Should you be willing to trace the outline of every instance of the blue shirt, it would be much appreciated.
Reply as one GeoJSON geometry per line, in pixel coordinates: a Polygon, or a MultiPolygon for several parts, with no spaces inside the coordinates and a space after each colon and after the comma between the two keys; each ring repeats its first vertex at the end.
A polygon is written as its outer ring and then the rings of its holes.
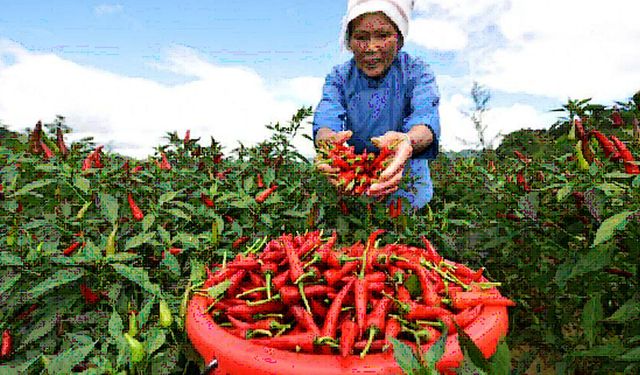
{"type": "Polygon", "coordinates": [[[416,208],[424,207],[433,197],[433,188],[428,164],[428,160],[436,158],[440,135],[440,123],[438,110],[439,96],[434,74],[428,65],[420,59],[400,51],[384,77],[371,78],[358,69],[354,59],[333,68],[326,78],[321,99],[315,111],[313,122],[313,138],[322,126],[334,131],[353,130],[353,136],[348,142],[359,153],[365,148],[369,151],[378,151],[370,139],[384,134],[388,131],[408,132],[414,125],[422,124],[428,126],[434,134],[434,141],[426,150],[411,157],[405,170],[410,176],[406,188],[398,191],[393,195],[405,198],[416,208]]]}

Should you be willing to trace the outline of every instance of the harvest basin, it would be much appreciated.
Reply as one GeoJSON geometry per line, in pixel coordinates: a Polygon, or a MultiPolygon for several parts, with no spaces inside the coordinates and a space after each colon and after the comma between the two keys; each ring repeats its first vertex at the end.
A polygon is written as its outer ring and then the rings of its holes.
{"type": "MultiPolygon", "coordinates": [[[[394,359],[392,349],[385,353],[368,355],[363,359],[356,355],[344,358],[339,355],[321,355],[297,353],[270,348],[253,344],[229,334],[215,323],[210,315],[206,313],[207,299],[201,296],[194,296],[189,304],[186,322],[188,336],[194,347],[208,364],[215,358],[218,362],[218,367],[212,373],[218,375],[295,375],[376,374],[403,374],[394,359]]],[[[506,335],[508,327],[508,315],[506,307],[485,307],[479,317],[467,326],[465,330],[487,358],[493,354],[501,337],[506,335]]],[[[442,371],[457,367],[462,359],[462,354],[455,334],[448,337],[445,352],[437,367],[442,371]]],[[[427,349],[428,344],[422,348],[427,349]]]]}

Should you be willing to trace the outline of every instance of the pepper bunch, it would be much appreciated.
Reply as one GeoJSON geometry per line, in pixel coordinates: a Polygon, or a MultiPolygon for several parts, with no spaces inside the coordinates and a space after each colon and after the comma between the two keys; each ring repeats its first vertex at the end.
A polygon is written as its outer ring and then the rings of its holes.
{"type": "Polygon", "coordinates": [[[366,243],[358,242],[349,246],[338,247],[336,233],[325,239],[319,230],[301,235],[284,234],[266,243],[264,250],[258,254],[259,247],[253,246],[214,272],[208,272],[209,277],[199,293],[209,298],[209,311],[218,325],[224,328],[231,334],[256,344],[284,350],[329,354],[338,352],[345,356],[358,353],[362,358],[368,353],[388,350],[390,337],[419,344],[436,341],[445,325],[451,333],[455,331],[455,323],[464,328],[479,316],[485,306],[513,306],[514,302],[500,295],[496,287],[500,283],[490,283],[481,277],[484,269],[474,270],[443,258],[426,238],[422,237],[423,247],[395,244],[378,246],[377,238],[385,230],[377,230],[370,235],[366,243]]]}
{"type": "Polygon", "coordinates": [[[348,194],[357,195],[363,195],[371,185],[376,182],[382,171],[386,168],[393,158],[394,154],[393,145],[389,147],[381,147],[378,154],[364,150],[361,154],[356,154],[354,146],[348,146],[344,144],[327,142],[321,145],[318,149],[318,156],[315,163],[324,163],[328,164],[333,168],[337,168],[339,171],[331,176],[337,180],[337,187],[341,190],[348,194]]]}

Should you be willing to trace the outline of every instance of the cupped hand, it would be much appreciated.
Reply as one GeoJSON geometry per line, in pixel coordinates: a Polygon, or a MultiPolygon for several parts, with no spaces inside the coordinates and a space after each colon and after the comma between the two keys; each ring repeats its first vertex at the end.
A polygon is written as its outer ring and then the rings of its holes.
{"type": "MultiPolygon", "coordinates": [[[[337,132],[331,130],[327,128],[321,128],[316,134],[316,148],[331,143],[337,143],[341,144],[350,139],[353,133],[350,130],[337,132]]],[[[337,178],[333,178],[331,175],[340,172],[339,168],[332,167],[325,161],[320,161],[320,156],[319,152],[316,156],[315,166],[318,171],[323,174],[326,175],[329,180],[334,186],[338,184],[337,178]]]]}
{"type": "Polygon", "coordinates": [[[381,172],[378,182],[371,185],[367,192],[368,195],[377,197],[381,196],[385,196],[396,191],[402,178],[405,165],[413,153],[413,149],[408,134],[394,131],[390,131],[379,137],[372,138],[372,142],[379,148],[386,147],[392,148],[393,158],[385,170],[381,172]]]}

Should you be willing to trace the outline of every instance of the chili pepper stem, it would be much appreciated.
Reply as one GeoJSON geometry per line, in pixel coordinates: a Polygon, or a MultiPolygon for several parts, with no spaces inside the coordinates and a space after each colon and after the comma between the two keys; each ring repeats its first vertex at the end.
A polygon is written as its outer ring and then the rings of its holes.
{"type": "Polygon", "coordinates": [[[266,285],[267,299],[271,299],[272,298],[271,293],[271,277],[272,277],[271,273],[267,273],[265,276],[266,281],[266,285]]]}
{"type": "Polygon", "coordinates": [[[301,298],[302,299],[306,309],[309,313],[311,313],[311,309],[308,301],[304,292],[304,285],[301,281],[299,284],[298,282],[298,286],[301,298]]]}
{"type": "Polygon", "coordinates": [[[272,301],[278,300],[281,298],[280,294],[277,294],[273,296],[271,297],[273,298],[256,301],[248,301],[246,302],[247,306],[255,306],[264,304],[268,303],[272,301]]]}
{"type": "Polygon", "coordinates": [[[364,358],[368,352],[372,343],[376,333],[375,328],[371,327],[369,330],[369,335],[367,343],[360,355],[361,358],[364,358]]]}
{"type": "Polygon", "coordinates": [[[238,294],[234,297],[239,298],[240,298],[252,293],[266,290],[267,287],[257,287],[238,294]]]}
{"type": "Polygon", "coordinates": [[[269,336],[267,337],[272,337],[273,335],[271,331],[263,329],[256,329],[254,330],[248,330],[245,336],[246,339],[250,339],[254,337],[259,334],[269,336]]]}

